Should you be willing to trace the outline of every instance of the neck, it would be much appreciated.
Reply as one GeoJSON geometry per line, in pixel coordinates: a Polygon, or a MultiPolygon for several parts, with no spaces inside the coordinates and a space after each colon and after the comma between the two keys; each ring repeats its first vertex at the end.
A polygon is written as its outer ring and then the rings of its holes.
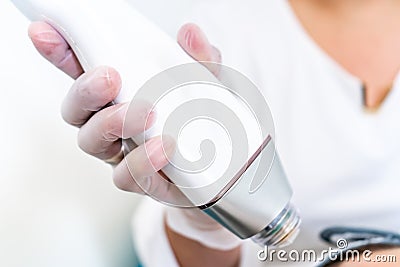
{"type": "Polygon", "coordinates": [[[309,0],[310,4],[317,6],[321,8],[337,12],[344,14],[351,14],[369,11],[386,10],[393,9],[391,10],[400,8],[400,1],[394,0],[309,0]]]}
{"type": "Polygon", "coordinates": [[[289,0],[296,14],[308,33],[322,49],[345,69],[363,82],[365,86],[364,94],[366,107],[378,107],[388,93],[389,89],[400,69],[400,1],[394,0],[289,0]]]}

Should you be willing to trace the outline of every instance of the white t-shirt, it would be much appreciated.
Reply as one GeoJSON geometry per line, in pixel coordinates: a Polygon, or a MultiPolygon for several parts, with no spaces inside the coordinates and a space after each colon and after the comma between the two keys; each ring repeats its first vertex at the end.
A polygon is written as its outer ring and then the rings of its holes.
{"type": "MultiPolygon", "coordinates": [[[[199,8],[191,20],[201,26],[213,44],[221,50],[224,64],[233,67],[250,77],[263,93],[272,111],[276,129],[276,146],[294,191],[293,203],[300,209],[302,219],[301,234],[290,249],[323,249],[329,246],[318,239],[320,231],[330,226],[350,226],[374,228],[400,232],[400,222],[400,78],[396,79],[393,89],[377,113],[367,113],[362,106],[362,82],[349,73],[331,58],[307,35],[286,0],[257,0],[237,1],[231,0],[211,2],[199,8]]],[[[135,215],[133,233],[139,256],[146,267],[177,266],[165,235],[162,220],[162,205],[151,200],[145,200],[135,215]]],[[[259,247],[246,240],[242,254],[242,266],[281,266],[280,262],[262,263],[256,258],[259,247]]],[[[313,266],[313,263],[291,263],[295,266],[313,266]]]]}

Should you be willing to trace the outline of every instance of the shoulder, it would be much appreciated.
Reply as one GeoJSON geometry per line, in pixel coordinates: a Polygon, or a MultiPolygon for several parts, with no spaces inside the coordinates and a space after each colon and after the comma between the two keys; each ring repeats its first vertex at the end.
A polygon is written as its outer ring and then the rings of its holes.
{"type": "Polygon", "coordinates": [[[203,27],[205,31],[209,31],[209,34],[215,34],[216,32],[220,34],[230,34],[247,32],[248,33],[259,30],[262,27],[268,27],[270,25],[277,25],[282,17],[279,15],[282,11],[283,6],[282,2],[287,0],[270,0],[266,1],[260,0],[228,0],[210,1],[208,0],[197,3],[192,6],[192,10],[188,18],[189,19],[203,27]]]}
{"type": "Polygon", "coordinates": [[[263,51],[262,55],[266,55],[270,53],[275,54],[293,48],[293,19],[291,16],[287,0],[222,0],[216,1],[205,0],[200,3],[193,5],[191,12],[186,19],[187,22],[192,22],[200,26],[209,38],[210,42],[222,50],[223,54],[225,54],[232,50],[236,50],[236,55],[246,53],[263,51]]]}
{"type": "Polygon", "coordinates": [[[282,72],[286,72],[292,65],[293,54],[297,54],[300,47],[296,45],[297,41],[293,28],[293,19],[291,16],[287,0],[228,0],[212,1],[206,0],[194,6],[188,21],[198,24],[204,31],[209,38],[211,43],[221,50],[223,58],[223,63],[235,68],[244,73],[257,83],[277,77],[282,77],[282,72]]]}

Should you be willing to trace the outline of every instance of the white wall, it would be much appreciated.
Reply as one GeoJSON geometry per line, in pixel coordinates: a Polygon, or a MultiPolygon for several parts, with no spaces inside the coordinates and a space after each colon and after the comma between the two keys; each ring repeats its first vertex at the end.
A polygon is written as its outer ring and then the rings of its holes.
{"type": "MultiPolygon", "coordinates": [[[[0,116],[0,266],[11,267],[30,266],[28,267],[81,266],[89,267],[118,266],[133,266],[133,258],[129,225],[131,215],[138,198],[132,194],[123,193],[114,188],[110,177],[111,171],[108,166],[84,154],[77,148],[76,139],[77,130],[65,124],[60,117],[59,108],[63,97],[72,81],[41,58],[35,51],[26,34],[28,23],[8,1],[0,1],[0,93],[1,97],[0,116]]],[[[136,0],[132,1],[143,13],[148,14],[165,28],[170,34],[175,34],[182,16],[190,8],[193,1],[136,0]]]]}

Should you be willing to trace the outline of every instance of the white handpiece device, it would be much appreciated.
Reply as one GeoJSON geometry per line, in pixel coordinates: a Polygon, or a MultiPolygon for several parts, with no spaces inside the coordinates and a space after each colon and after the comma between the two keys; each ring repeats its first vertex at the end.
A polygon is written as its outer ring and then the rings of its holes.
{"type": "MultiPolygon", "coordinates": [[[[152,104],[157,114],[155,125],[141,136],[133,137],[134,143],[139,144],[152,137],[164,134],[170,134],[177,138],[179,154],[170,159],[170,164],[161,171],[173,182],[169,186],[176,186],[192,206],[200,208],[228,229],[241,238],[253,237],[255,241],[263,245],[281,245],[287,243],[297,232],[300,220],[292,206],[288,205],[292,193],[278,158],[275,153],[270,124],[262,122],[253,109],[262,111],[266,107],[256,108],[257,100],[264,104],[262,95],[243,97],[229,86],[235,87],[246,86],[247,80],[237,72],[224,66],[221,75],[227,82],[222,82],[215,78],[203,65],[194,62],[179,46],[175,41],[122,0],[11,0],[31,21],[45,21],[54,27],[67,41],[77,56],[85,71],[101,65],[111,66],[118,70],[122,77],[123,87],[115,102],[127,102],[138,103],[143,100],[152,104]],[[233,141],[238,142],[242,144],[234,146],[233,141]],[[211,144],[203,140],[212,140],[211,144]]],[[[161,196],[154,196],[164,202],[161,196]]]]}

